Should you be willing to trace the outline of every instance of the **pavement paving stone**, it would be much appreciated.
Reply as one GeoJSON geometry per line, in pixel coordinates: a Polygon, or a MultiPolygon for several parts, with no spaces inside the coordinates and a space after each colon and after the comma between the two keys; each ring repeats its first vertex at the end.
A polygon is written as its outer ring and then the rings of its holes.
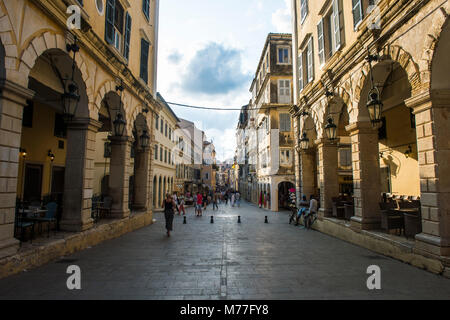
{"type": "Polygon", "coordinates": [[[175,216],[173,235],[169,238],[165,235],[163,213],[155,213],[156,223],[86,250],[72,254],[59,261],[0,280],[0,299],[102,299],[183,300],[259,300],[276,299],[287,300],[310,299],[450,299],[450,280],[411,266],[321,233],[289,225],[287,212],[272,213],[243,202],[239,209],[221,204],[219,212],[208,210],[202,218],[195,217],[192,208],[188,209],[186,226],[182,223],[183,217],[175,216]],[[66,268],[72,264],[80,266],[82,273],[82,290],[68,290],[66,286],[67,277],[66,268]],[[368,290],[366,284],[368,276],[366,272],[367,267],[374,264],[380,266],[382,274],[382,290],[368,290]],[[209,215],[215,215],[215,224],[209,224],[209,215]],[[241,216],[242,224],[237,223],[237,215],[241,216]],[[269,225],[263,222],[267,214],[269,225]]]}

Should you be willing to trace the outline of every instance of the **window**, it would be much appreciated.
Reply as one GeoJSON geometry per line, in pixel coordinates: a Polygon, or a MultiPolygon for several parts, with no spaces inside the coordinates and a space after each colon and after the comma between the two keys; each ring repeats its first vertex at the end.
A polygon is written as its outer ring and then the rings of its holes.
{"type": "Polygon", "coordinates": [[[149,21],[150,18],[150,0],[143,0],[143,12],[145,16],[149,21]]]}
{"type": "Polygon", "coordinates": [[[308,83],[311,82],[314,78],[314,69],[313,67],[314,63],[313,58],[314,60],[313,49],[313,38],[311,37],[307,45],[307,77],[308,83]]]}
{"type": "Polygon", "coordinates": [[[282,149],[280,152],[280,165],[291,165],[292,163],[292,159],[291,154],[292,156],[291,150],[287,149],[282,149]]]}
{"type": "Polygon", "coordinates": [[[155,145],[155,151],[154,149],[155,155],[155,160],[158,160],[158,145],[155,145]]]}
{"type": "Polygon", "coordinates": [[[164,130],[163,132],[164,128],[164,122],[162,118],[161,117],[160,125],[161,123],[160,129],[160,131],[163,135],[164,130]]]}
{"type": "Polygon", "coordinates": [[[340,18],[341,14],[340,9],[340,0],[333,0],[332,14],[333,20],[333,24],[334,30],[333,28],[334,50],[337,51],[341,46],[341,27],[340,18]]]}
{"type": "Polygon", "coordinates": [[[313,43],[313,39],[311,36],[302,50],[302,52],[299,57],[299,87],[300,93],[305,86],[309,83],[314,80],[314,58],[313,43]]]}
{"type": "Polygon", "coordinates": [[[32,100],[27,100],[27,104],[24,108],[22,121],[22,125],[25,127],[27,127],[32,128],[33,120],[33,115],[34,105],[32,100]]]}
{"type": "Polygon", "coordinates": [[[365,16],[364,11],[366,11],[369,15],[371,11],[370,7],[375,5],[375,0],[352,0],[352,6],[353,20],[355,31],[359,25],[364,18],[365,16]]]}
{"type": "Polygon", "coordinates": [[[104,8],[103,4],[103,0],[96,0],[96,7],[98,11],[99,14],[102,15],[103,15],[104,8]]]}
{"type": "Polygon", "coordinates": [[[165,135],[167,138],[168,134],[168,126],[166,121],[165,126],[165,135]]]}
{"type": "Polygon", "coordinates": [[[159,128],[159,115],[155,115],[155,129],[158,130],[159,128]]]}
{"type": "Polygon", "coordinates": [[[352,164],[352,160],[351,149],[349,148],[343,148],[339,149],[339,167],[342,168],[346,169],[351,168],[352,164]]]}
{"type": "Polygon", "coordinates": [[[333,0],[332,5],[330,9],[323,17],[317,26],[318,36],[318,52],[320,64],[322,65],[328,61],[328,59],[332,57],[334,53],[340,49],[342,45],[344,36],[343,29],[343,25],[342,0],[333,0]]]}
{"type": "Polygon", "coordinates": [[[128,60],[129,56],[130,35],[131,29],[131,18],[129,14],[125,12],[119,1],[120,0],[106,0],[105,38],[106,42],[112,45],[128,60]]]}
{"type": "Polygon", "coordinates": [[[278,80],[278,103],[281,104],[290,104],[291,102],[291,87],[290,80],[278,80]]]}
{"type": "Polygon", "coordinates": [[[169,131],[168,135],[170,140],[172,140],[172,130],[169,126],[169,131]]]}
{"type": "Polygon", "coordinates": [[[141,39],[141,52],[140,71],[140,77],[147,85],[148,81],[148,68],[149,48],[149,43],[145,39],[141,39]]]}
{"type": "Polygon", "coordinates": [[[300,53],[299,57],[298,58],[298,65],[299,63],[298,69],[299,87],[300,92],[303,90],[304,86],[303,69],[303,53],[300,53]]]}
{"type": "Polygon", "coordinates": [[[277,51],[278,51],[278,64],[290,64],[290,48],[288,47],[279,47],[277,51]]]}
{"type": "Polygon", "coordinates": [[[280,131],[283,132],[290,132],[291,130],[291,119],[290,114],[283,113],[279,115],[280,121],[280,131]]]}
{"type": "Polygon", "coordinates": [[[323,65],[325,62],[325,52],[324,33],[324,22],[322,18],[321,20],[317,26],[318,34],[318,53],[319,57],[320,65],[323,65]]]}
{"type": "Polygon", "coordinates": [[[64,118],[62,114],[55,113],[54,130],[54,136],[61,138],[66,138],[67,136],[67,126],[64,120],[64,118]]]}
{"type": "Polygon", "coordinates": [[[109,142],[105,142],[104,145],[104,158],[110,158],[111,156],[111,143],[109,142]]]}
{"type": "Polygon", "coordinates": [[[354,27],[356,28],[359,24],[362,21],[363,17],[362,5],[361,0],[352,0],[352,5],[353,17],[354,27]]]}
{"type": "Polygon", "coordinates": [[[308,14],[308,0],[301,0],[301,23],[303,23],[306,18],[308,14]]]}
{"type": "Polygon", "coordinates": [[[208,180],[209,180],[209,173],[205,173],[205,179],[208,180]]]}
{"type": "Polygon", "coordinates": [[[172,155],[171,151],[168,151],[168,158],[169,164],[172,164],[172,155]]]}
{"type": "Polygon", "coordinates": [[[167,150],[164,150],[164,162],[167,163],[167,150]]]}
{"type": "Polygon", "coordinates": [[[160,150],[160,160],[162,163],[163,159],[163,149],[161,145],[160,150]]]}

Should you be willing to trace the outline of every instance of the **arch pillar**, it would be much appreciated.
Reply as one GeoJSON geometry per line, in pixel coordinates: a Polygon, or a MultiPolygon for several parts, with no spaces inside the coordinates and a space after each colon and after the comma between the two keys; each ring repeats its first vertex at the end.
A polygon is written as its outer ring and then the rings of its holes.
{"type": "Polygon", "coordinates": [[[337,143],[331,143],[325,138],[324,138],[317,141],[316,142],[318,150],[319,160],[319,169],[318,167],[319,175],[320,197],[321,204],[319,211],[319,218],[328,217],[332,217],[332,198],[338,196],[339,192],[339,187],[337,171],[338,167],[338,150],[337,143]]]}
{"type": "Polygon", "coordinates": [[[136,150],[135,157],[135,170],[134,189],[135,199],[134,203],[133,208],[137,210],[146,210],[150,208],[150,178],[149,174],[150,172],[150,152],[147,148],[147,150],[136,150]]]}
{"type": "Polygon", "coordinates": [[[414,95],[405,102],[408,107],[413,108],[416,119],[416,126],[421,194],[422,233],[416,235],[416,249],[441,256],[450,256],[450,167],[448,162],[450,158],[450,145],[449,141],[450,131],[449,123],[450,111],[450,89],[429,91],[414,95]]]}
{"type": "Polygon", "coordinates": [[[67,125],[67,147],[65,176],[64,193],[64,207],[60,224],[61,230],[76,232],[83,231],[89,229],[94,225],[91,216],[92,201],[94,178],[94,169],[95,149],[96,133],[101,126],[100,122],[89,118],[83,119],[76,118],[67,125]]]}
{"type": "Polygon", "coordinates": [[[303,149],[299,154],[300,166],[299,175],[299,194],[297,197],[298,202],[300,202],[303,195],[308,197],[315,194],[315,178],[316,180],[315,174],[316,170],[315,169],[316,163],[315,154],[313,149],[305,151],[303,149]]]}
{"type": "Polygon", "coordinates": [[[113,200],[111,215],[115,218],[125,218],[130,215],[130,211],[128,207],[129,191],[129,174],[130,160],[131,142],[130,138],[126,136],[122,137],[111,136],[110,138],[111,142],[111,155],[110,170],[109,193],[113,200]]]}
{"type": "Polygon", "coordinates": [[[26,104],[26,99],[31,99],[34,93],[28,89],[4,79],[0,79],[0,258],[9,255],[15,254],[19,247],[19,241],[14,238],[14,231],[15,213],[19,158],[19,152],[21,137],[23,109],[26,104]]]}
{"type": "Polygon", "coordinates": [[[380,177],[379,147],[378,138],[378,130],[374,129],[370,122],[359,122],[348,125],[346,128],[350,135],[352,148],[352,166],[354,190],[354,201],[355,215],[351,219],[352,228],[359,230],[364,230],[379,229],[381,220],[379,202],[381,198],[380,177]]]}

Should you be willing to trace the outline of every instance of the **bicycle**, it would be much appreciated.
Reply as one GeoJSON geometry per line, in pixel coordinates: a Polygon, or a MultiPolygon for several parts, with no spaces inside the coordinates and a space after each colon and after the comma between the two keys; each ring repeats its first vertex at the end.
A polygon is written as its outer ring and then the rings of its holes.
{"type": "Polygon", "coordinates": [[[310,213],[308,211],[308,213],[304,215],[304,225],[305,229],[311,229],[312,227],[312,226],[317,219],[317,214],[316,212],[310,213]]]}

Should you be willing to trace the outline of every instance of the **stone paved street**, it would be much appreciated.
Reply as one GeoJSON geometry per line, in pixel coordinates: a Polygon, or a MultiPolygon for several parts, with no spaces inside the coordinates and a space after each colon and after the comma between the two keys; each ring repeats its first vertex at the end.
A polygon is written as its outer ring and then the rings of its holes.
{"type": "Polygon", "coordinates": [[[163,213],[155,213],[156,224],[67,257],[60,261],[4,279],[0,281],[0,299],[228,299],[437,299],[450,299],[450,280],[382,256],[315,231],[308,231],[288,224],[288,213],[271,213],[245,203],[239,208],[220,205],[220,210],[214,213],[214,224],[210,224],[211,206],[202,218],[194,217],[192,208],[188,210],[187,225],[182,224],[182,217],[176,216],[173,236],[169,238],[165,235],[163,213]],[[80,265],[82,273],[82,291],[69,291],[66,287],[66,267],[72,264],[80,265]],[[367,266],[376,264],[382,268],[382,291],[369,291],[366,286],[367,266]],[[237,215],[242,215],[242,224],[237,223],[237,215]],[[264,223],[265,214],[269,219],[269,224],[264,223]]]}

